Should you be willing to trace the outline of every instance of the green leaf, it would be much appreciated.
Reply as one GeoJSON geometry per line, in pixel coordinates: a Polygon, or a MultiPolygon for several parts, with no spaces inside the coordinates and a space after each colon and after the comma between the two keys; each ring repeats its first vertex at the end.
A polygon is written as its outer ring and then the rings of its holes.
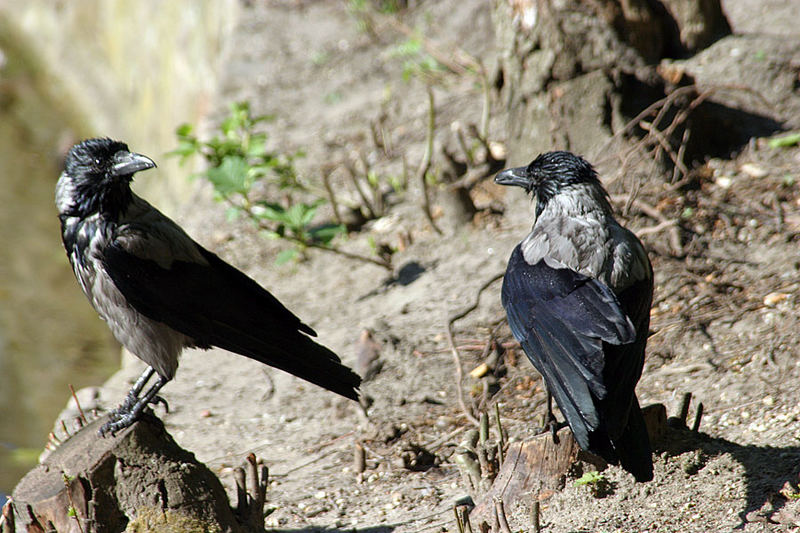
{"type": "Polygon", "coordinates": [[[249,158],[262,159],[268,157],[266,146],[267,139],[266,135],[252,135],[250,138],[245,155],[249,158]]]}
{"type": "Polygon", "coordinates": [[[277,239],[282,238],[280,234],[274,231],[273,231],[265,229],[259,232],[264,238],[273,239],[277,239]]]}
{"type": "Polygon", "coordinates": [[[376,188],[378,186],[379,182],[379,178],[378,174],[374,171],[369,171],[367,174],[366,178],[369,184],[372,188],[376,188]]]}
{"type": "Polygon", "coordinates": [[[193,131],[193,126],[188,123],[183,123],[176,128],[175,132],[178,137],[187,137],[191,135],[193,131]]]}
{"type": "Polygon", "coordinates": [[[216,191],[223,195],[227,195],[236,193],[245,194],[249,191],[251,184],[248,178],[248,166],[246,162],[241,156],[224,156],[221,164],[217,167],[209,168],[206,174],[207,179],[213,184],[216,191]]]}
{"type": "Polygon", "coordinates": [[[259,218],[285,224],[289,224],[289,218],[285,209],[279,204],[264,202],[259,202],[253,212],[253,214],[259,218]]]}
{"type": "Polygon", "coordinates": [[[399,193],[403,191],[403,182],[400,176],[393,175],[389,177],[389,182],[392,188],[395,193],[399,193]]]}
{"type": "Polygon", "coordinates": [[[329,245],[334,238],[347,232],[345,225],[327,224],[321,226],[310,229],[309,234],[313,240],[326,245],[329,245]]]}
{"type": "Polygon", "coordinates": [[[237,207],[231,206],[226,209],[225,215],[228,222],[232,222],[238,219],[241,212],[241,209],[237,207]]]}
{"type": "Polygon", "coordinates": [[[193,142],[185,139],[180,141],[176,149],[166,153],[167,156],[180,156],[184,160],[193,155],[199,151],[199,144],[195,141],[193,142]]]}
{"type": "Polygon", "coordinates": [[[287,211],[287,225],[294,230],[302,230],[313,218],[316,212],[316,206],[300,203],[298,203],[291,206],[287,211]]]}
{"type": "Polygon", "coordinates": [[[768,142],[768,146],[773,149],[791,147],[800,144],[800,133],[795,133],[784,136],[772,139],[768,142]]]}
{"type": "Polygon", "coordinates": [[[301,221],[301,226],[304,227],[308,226],[315,216],[317,211],[318,206],[323,202],[318,201],[311,205],[305,205],[306,210],[303,214],[301,221]]]}
{"type": "Polygon", "coordinates": [[[390,57],[408,57],[420,54],[422,50],[422,41],[417,38],[410,38],[393,48],[389,53],[390,57]]]}
{"type": "Polygon", "coordinates": [[[282,251],[276,256],[275,265],[282,265],[294,259],[300,254],[296,248],[291,248],[282,251]]]}
{"type": "Polygon", "coordinates": [[[574,483],[575,486],[592,485],[602,482],[605,478],[600,472],[596,471],[591,471],[585,473],[578,479],[574,483]]]}

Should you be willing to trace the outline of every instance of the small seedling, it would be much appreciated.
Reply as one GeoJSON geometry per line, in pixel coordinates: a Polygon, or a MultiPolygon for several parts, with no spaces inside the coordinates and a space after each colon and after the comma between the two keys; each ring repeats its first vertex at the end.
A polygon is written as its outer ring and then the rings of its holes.
{"type": "Polygon", "coordinates": [[[773,149],[782,148],[786,148],[795,146],[800,144],[800,133],[794,133],[772,139],[767,142],[769,148],[773,149]]]}
{"type": "Polygon", "coordinates": [[[82,521],[75,506],[70,488],[71,482],[75,480],[75,476],[71,476],[62,470],[62,480],[64,484],[67,496],[69,501],[69,505],[67,508],[67,515],[72,518],[74,518],[79,529],[80,533],[84,533],[82,521]]]}
{"type": "Polygon", "coordinates": [[[613,489],[613,484],[601,473],[597,471],[591,471],[585,473],[573,483],[577,487],[585,486],[589,488],[595,498],[601,498],[610,494],[613,489]]]}
{"type": "Polygon", "coordinates": [[[389,53],[389,58],[397,58],[403,60],[403,67],[402,74],[403,80],[407,82],[416,77],[425,80],[436,81],[440,81],[442,74],[446,72],[445,67],[434,58],[424,49],[422,37],[418,35],[410,37],[393,48],[389,53]]]}
{"type": "Polygon", "coordinates": [[[785,497],[788,500],[800,500],[800,491],[795,491],[787,484],[784,488],[779,491],[781,495],[785,497]]]}

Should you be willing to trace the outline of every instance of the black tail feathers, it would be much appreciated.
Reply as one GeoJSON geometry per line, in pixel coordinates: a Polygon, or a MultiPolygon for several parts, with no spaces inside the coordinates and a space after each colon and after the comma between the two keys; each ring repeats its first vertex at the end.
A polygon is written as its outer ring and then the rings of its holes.
{"type": "Polygon", "coordinates": [[[634,397],[628,417],[628,423],[619,439],[616,439],[613,443],[619,457],[621,466],[633,475],[637,481],[642,482],[653,480],[653,472],[652,451],[645,421],[637,399],[634,397]]]}
{"type": "Polygon", "coordinates": [[[358,390],[361,380],[360,376],[344,365],[336,354],[299,331],[286,331],[268,337],[260,338],[238,329],[231,328],[225,324],[218,324],[216,337],[212,339],[212,344],[282,370],[347,398],[358,401],[358,390]]]}

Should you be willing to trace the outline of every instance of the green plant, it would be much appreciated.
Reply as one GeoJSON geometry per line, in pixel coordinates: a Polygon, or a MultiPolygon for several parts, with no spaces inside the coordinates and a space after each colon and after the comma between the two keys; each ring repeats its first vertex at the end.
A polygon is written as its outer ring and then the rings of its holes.
{"type": "Polygon", "coordinates": [[[376,38],[378,32],[375,27],[375,22],[372,15],[376,13],[384,15],[397,15],[407,3],[401,0],[348,0],[347,5],[347,10],[356,21],[359,30],[368,33],[376,38]]]}
{"type": "Polygon", "coordinates": [[[389,53],[389,57],[394,58],[398,58],[403,60],[403,69],[402,74],[404,81],[409,81],[415,77],[433,82],[439,81],[442,75],[448,70],[425,49],[422,36],[416,35],[410,37],[393,48],[389,53]]]}
{"type": "Polygon", "coordinates": [[[591,471],[585,473],[573,483],[577,487],[585,486],[589,488],[593,496],[599,498],[605,497],[613,491],[613,484],[601,473],[597,471],[591,471]]]}
{"type": "Polygon", "coordinates": [[[768,141],[768,146],[773,149],[782,148],[792,147],[800,144],[800,133],[793,133],[783,136],[774,138],[768,141]]]}
{"type": "Polygon", "coordinates": [[[326,202],[325,198],[299,181],[294,163],[295,159],[302,156],[302,152],[282,153],[271,151],[267,148],[268,136],[261,125],[271,120],[270,116],[253,116],[247,101],[231,104],[230,115],[219,125],[219,131],[208,140],[201,140],[188,123],[177,128],[178,147],[167,155],[179,156],[183,162],[198,155],[205,160],[206,170],[196,175],[204,178],[212,184],[216,199],[227,204],[229,217],[246,216],[269,238],[277,238],[291,243],[292,247],[277,254],[276,263],[283,263],[305,255],[308,248],[324,250],[391,269],[388,261],[343,251],[334,245],[334,238],[347,232],[342,224],[313,224],[319,207],[326,202]],[[266,191],[280,192],[281,202],[276,202],[263,197],[266,191]]]}

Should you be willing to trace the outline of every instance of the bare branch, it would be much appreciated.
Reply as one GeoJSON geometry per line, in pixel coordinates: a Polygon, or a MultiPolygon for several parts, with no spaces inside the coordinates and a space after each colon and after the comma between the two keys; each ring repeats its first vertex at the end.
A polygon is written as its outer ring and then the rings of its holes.
{"type": "Polygon", "coordinates": [[[431,86],[427,86],[428,104],[428,119],[425,151],[417,173],[417,178],[420,183],[423,195],[423,210],[426,217],[433,228],[438,234],[442,235],[442,231],[438,227],[433,218],[430,205],[429,191],[427,181],[427,175],[430,169],[433,151],[433,145],[435,130],[435,107],[433,91],[431,86]]]}
{"type": "Polygon", "coordinates": [[[453,328],[454,323],[467,315],[476,309],[479,304],[481,294],[485,290],[492,284],[498,280],[503,278],[504,273],[500,273],[495,275],[482,285],[478,291],[475,302],[463,310],[449,317],[447,325],[447,334],[451,352],[455,364],[456,380],[457,398],[460,406],[467,419],[476,427],[480,427],[480,422],[467,407],[464,401],[462,385],[463,373],[461,362],[460,355],[454,341],[453,328]]]}

